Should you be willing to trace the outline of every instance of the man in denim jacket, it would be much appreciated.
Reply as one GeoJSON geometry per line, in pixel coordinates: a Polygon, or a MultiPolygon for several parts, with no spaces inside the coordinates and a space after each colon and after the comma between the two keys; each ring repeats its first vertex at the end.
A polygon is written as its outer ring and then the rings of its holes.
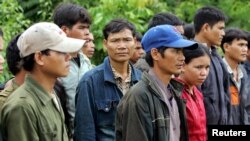
{"type": "Polygon", "coordinates": [[[135,34],[135,29],[134,25],[126,20],[122,19],[114,19],[105,26],[103,31],[104,37],[103,45],[107,50],[109,56],[105,58],[103,63],[95,68],[86,73],[80,81],[77,88],[76,107],[75,122],[75,126],[74,141],[113,141],[115,138],[115,120],[116,108],[120,100],[125,94],[129,89],[132,86],[140,80],[141,76],[141,72],[133,67],[129,62],[131,56],[136,43],[135,34]]]}

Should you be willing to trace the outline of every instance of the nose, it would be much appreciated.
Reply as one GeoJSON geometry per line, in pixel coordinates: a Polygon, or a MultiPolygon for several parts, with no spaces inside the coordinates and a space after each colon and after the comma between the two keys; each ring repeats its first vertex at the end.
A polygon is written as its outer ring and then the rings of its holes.
{"type": "Polygon", "coordinates": [[[185,57],[183,53],[183,49],[179,54],[179,57],[180,61],[184,62],[185,61],[185,57]]]}
{"type": "Polygon", "coordinates": [[[66,53],[65,57],[66,61],[68,61],[73,57],[68,53],[66,53]]]}
{"type": "Polygon", "coordinates": [[[201,70],[201,74],[200,72],[201,76],[207,76],[207,75],[209,71],[209,69],[207,68],[202,68],[201,70]]]}
{"type": "Polygon", "coordinates": [[[221,32],[222,36],[226,35],[225,34],[225,32],[224,28],[221,32]]]}
{"type": "Polygon", "coordinates": [[[118,49],[126,49],[126,43],[124,41],[120,41],[118,44],[118,49]]]}
{"type": "Polygon", "coordinates": [[[248,51],[248,46],[246,45],[243,46],[243,51],[246,52],[248,51]]]}

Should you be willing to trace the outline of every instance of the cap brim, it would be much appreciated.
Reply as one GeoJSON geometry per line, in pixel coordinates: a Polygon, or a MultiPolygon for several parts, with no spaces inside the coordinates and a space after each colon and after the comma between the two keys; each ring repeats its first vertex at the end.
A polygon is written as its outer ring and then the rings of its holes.
{"type": "Polygon", "coordinates": [[[61,43],[49,49],[53,50],[66,53],[72,53],[80,51],[80,50],[84,45],[86,41],[84,40],[72,38],[66,37],[61,43]]]}
{"type": "Polygon", "coordinates": [[[197,42],[192,41],[184,39],[180,39],[178,40],[166,45],[166,47],[177,48],[184,48],[193,47],[197,47],[198,46],[197,42]]]}

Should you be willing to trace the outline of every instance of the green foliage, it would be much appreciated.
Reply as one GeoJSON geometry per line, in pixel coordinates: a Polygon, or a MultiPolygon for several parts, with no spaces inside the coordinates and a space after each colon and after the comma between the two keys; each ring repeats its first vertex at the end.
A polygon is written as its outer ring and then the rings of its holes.
{"type": "MultiPolygon", "coordinates": [[[[0,22],[0,26],[3,30],[4,34],[4,47],[6,47],[8,43],[11,39],[13,37],[17,34],[21,32],[31,24],[31,23],[29,20],[25,19],[24,15],[22,14],[23,10],[21,6],[19,5],[18,4],[16,0],[2,0],[0,4],[0,14],[1,19],[0,22]]],[[[7,69],[7,65],[5,60],[4,69],[4,73],[0,75],[0,83],[4,82],[5,81],[11,77],[11,75],[7,69]]],[[[5,56],[5,50],[3,53],[3,56],[5,56]]]]}
{"type": "MultiPolygon", "coordinates": [[[[96,51],[92,60],[93,63],[97,65],[101,63],[107,54],[102,45],[103,38],[102,31],[103,27],[112,19],[117,18],[126,18],[134,24],[139,32],[144,33],[147,28],[147,24],[152,15],[161,12],[170,12],[175,14],[185,22],[190,23],[193,21],[193,17],[197,9],[203,6],[208,5],[215,6],[222,10],[228,17],[227,27],[236,27],[250,31],[249,23],[250,25],[250,19],[248,18],[248,13],[250,13],[250,1],[242,0],[224,0],[226,1],[218,0],[91,0],[87,1],[79,0],[0,0],[0,25],[3,29],[5,34],[4,38],[6,46],[10,39],[33,23],[41,21],[51,21],[54,8],[61,2],[71,2],[84,6],[89,12],[93,21],[91,27],[91,31],[93,32],[95,39],[96,51]]],[[[5,72],[0,78],[0,83],[4,81],[10,77],[5,65],[5,72]]]]}
{"type": "Polygon", "coordinates": [[[128,20],[134,24],[139,32],[145,32],[146,28],[147,28],[147,24],[146,24],[155,12],[159,12],[163,10],[167,10],[167,3],[161,2],[157,0],[100,0],[100,1],[99,5],[97,5],[88,9],[92,17],[93,21],[91,29],[95,37],[96,51],[92,61],[95,64],[99,64],[103,61],[103,57],[107,55],[102,45],[103,39],[102,30],[105,25],[111,20],[115,18],[124,18],[128,20]]]}

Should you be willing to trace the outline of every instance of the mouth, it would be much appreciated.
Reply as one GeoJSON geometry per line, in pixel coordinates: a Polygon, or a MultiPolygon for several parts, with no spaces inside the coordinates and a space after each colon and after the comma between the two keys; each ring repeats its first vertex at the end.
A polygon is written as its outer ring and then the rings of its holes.
{"type": "Polygon", "coordinates": [[[123,56],[128,55],[128,53],[117,53],[117,55],[123,56]]]}
{"type": "Polygon", "coordinates": [[[180,64],[176,65],[178,69],[182,69],[183,68],[183,64],[180,64]]]}

